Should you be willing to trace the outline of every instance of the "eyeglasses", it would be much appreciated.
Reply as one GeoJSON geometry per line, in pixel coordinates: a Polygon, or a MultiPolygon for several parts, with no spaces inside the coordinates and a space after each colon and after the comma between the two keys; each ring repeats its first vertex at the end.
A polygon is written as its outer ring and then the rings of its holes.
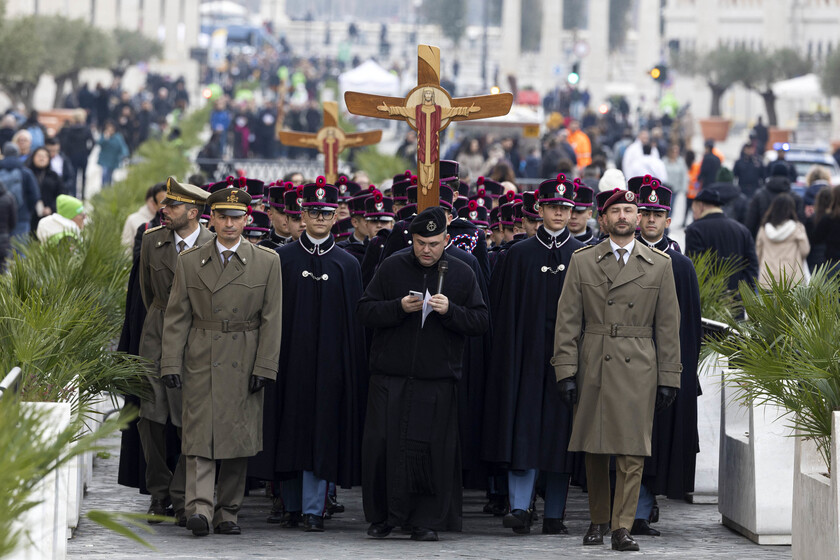
{"type": "Polygon", "coordinates": [[[306,211],[309,218],[313,219],[317,219],[321,217],[326,220],[331,219],[335,214],[335,210],[324,210],[310,209],[306,211]]]}

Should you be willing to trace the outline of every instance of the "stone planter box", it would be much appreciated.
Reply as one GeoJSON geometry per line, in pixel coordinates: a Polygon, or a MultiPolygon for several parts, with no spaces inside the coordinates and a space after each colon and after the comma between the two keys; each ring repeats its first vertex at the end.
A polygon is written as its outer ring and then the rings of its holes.
{"type": "Polygon", "coordinates": [[[724,372],[721,400],[721,429],[718,504],[723,524],[761,545],[791,545],[793,485],[794,439],[784,420],[779,420],[784,411],[778,407],[762,405],[743,406],[737,400],[737,389],[726,385],[726,372],[724,372]]]}
{"type": "MultiPolygon", "coordinates": [[[[66,464],[40,481],[32,495],[32,500],[38,503],[13,523],[13,528],[24,528],[28,533],[28,538],[24,537],[17,550],[9,557],[14,560],[33,560],[62,559],[66,557],[68,499],[70,480],[70,466],[66,464]]],[[[43,441],[48,441],[70,425],[71,417],[71,405],[67,403],[22,403],[22,406],[44,412],[46,416],[42,433],[43,441]]]]}
{"type": "Polygon", "coordinates": [[[783,129],[775,127],[769,127],[768,132],[768,139],[766,147],[767,150],[773,149],[774,143],[783,143],[791,141],[792,131],[788,129],[783,129]]]}
{"type": "Polygon", "coordinates": [[[711,139],[717,142],[726,140],[732,121],[721,117],[710,117],[708,118],[699,120],[702,135],[704,140],[711,139]]]}
{"type": "Polygon", "coordinates": [[[840,486],[837,479],[840,427],[840,412],[834,411],[832,417],[831,460],[831,472],[836,474],[830,479],[826,472],[826,466],[812,441],[806,441],[799,437],[795,438],[795,456],[792,537],[792,551],[794,559],[808,560],[817,558],[827,560],[840,558],[840,486]]]}
{"type": "Polygon", "coordinates": [[[718,504],[718,496],[721,417],[721,376],[728,363],[724,357],[714,354],[699,365],[698,373],[703,394],[697,398],[698,415],[697,419],[700,451],[696,456],[695,479],[695,490],[687,496],[688,502],[702,504],[718,504]]]}

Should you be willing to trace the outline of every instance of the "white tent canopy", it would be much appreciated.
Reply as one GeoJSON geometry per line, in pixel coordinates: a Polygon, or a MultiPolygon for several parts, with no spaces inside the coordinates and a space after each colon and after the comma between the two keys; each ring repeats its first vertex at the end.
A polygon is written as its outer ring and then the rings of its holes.
{"type": "Polygon", "coordinates": [[[398,76],[387,71],[373,60],[368,60],[353,69],[341,74],[338,79],[341,103],[344,107],[344,92],[349,91],[354,91],[379,95],[392,96],[401,96],[400,85],[398,76]]]}
{"type": "Polygon", "coordinates": [[[218,1],[207,2],[200,5],[199,10],[200,15],[205,16],[217,16],[221,17],[228,16],[240,16],[244,17],[248,15],[248,9],[245,7],[237,3],[230,0],[216,0],[218,1]]]}
{"type": "Polygon", "coordinates": [[[803,99],[824,98],[819,79],[817,75],[812,73],[794,78],[777,82],[772,85],[772,90],[778,98],[789,99],[803,99]]]}

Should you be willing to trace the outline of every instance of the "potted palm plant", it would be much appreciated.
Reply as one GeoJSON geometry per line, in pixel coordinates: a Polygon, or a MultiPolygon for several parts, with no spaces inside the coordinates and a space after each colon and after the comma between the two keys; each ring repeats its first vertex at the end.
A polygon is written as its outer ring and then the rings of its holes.
{"type": "MultiPolygon", "coordinates": [[[[791,486],[791,502],[789,511],[793,511],[793,497],[801,504],[830,503],[836,512],[838,505],[837,482],[825,476],[815,478],[825,484],[812,484],[814,471],[834,476],[829,466],[837,459],[832,452],[836,445],[832,431],[836,410],[840,410],[840,362],[837,357],[837,342],[840,338],[840,279],[818,268],[808,284],[794,282],[785,276],[771,276],[769,286],[754,292],[743,286],[739,293],[748,319],[740,323],[730,323],[730,336],[710,342],[714,349],[727,357],[734,369],[727,373],[727,385],[736,390],[739,401],[748,406],[770,406],[779,412],[779,428],[797,436],[798,473],[774,477],[770,494],[778,497],[789,479],[791,486]],[[819,468],[814,468],[815,458],[819,458],[819,468]]],[[[837,517],[813,515],[805,517],[790,514],[792,541],[800,544],[810,540],[816,541],[837,534],[837,517]]],[[[793,458],[793,453],[774,453],[755,458],[763,466],[774,466],[793,458]]],[[[836,545],[830,557],[838,557],[836,545]]],[[[794,544],[795,555],[799,545],[794,544]]]]}

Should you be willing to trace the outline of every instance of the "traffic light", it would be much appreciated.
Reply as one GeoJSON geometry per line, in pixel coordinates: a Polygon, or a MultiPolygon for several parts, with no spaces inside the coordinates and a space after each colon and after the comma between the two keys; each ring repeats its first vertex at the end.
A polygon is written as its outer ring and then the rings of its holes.
{"type": "Polygon", "coordinates": [[[649,73],[652,79],[654,79],[656,82],[663,83],[667,80],[668,69],[663,63],[652,68],[649,73]]]}
{"type": "Polygon", "coordinates": [[[574,62],[572,66],[571,72],[567,75],[567,80],[569,84],[574,85],[578,83],[580,78],[579,69],[579,62],[574,62]]]}

